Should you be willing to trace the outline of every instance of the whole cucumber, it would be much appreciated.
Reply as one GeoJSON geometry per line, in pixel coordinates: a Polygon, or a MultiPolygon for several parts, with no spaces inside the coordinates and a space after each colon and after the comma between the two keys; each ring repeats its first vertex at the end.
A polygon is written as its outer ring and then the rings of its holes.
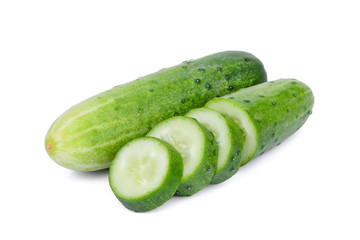
{"type": "Polygon", "coordinates": [[[210,99],[228,94],[243,88],[255,85],[266,81],[266,73],[261,61],[249,53],[237,51],[228,51],[214,54],[192,61],[186,61],[179,65],[159,71],[136,80],[113,88],[90,98],[72,107],[60,116],[51,126],[46,136],[45,143],[45,148],[52,159],[59,164],[70,169],[82,171],[93,171],[108,168],[118,150],[125,144],[135,138],[143,136],[154,126],[163,120],[175,115],[183,115],[191,109],[201,107],[210,99]]]}

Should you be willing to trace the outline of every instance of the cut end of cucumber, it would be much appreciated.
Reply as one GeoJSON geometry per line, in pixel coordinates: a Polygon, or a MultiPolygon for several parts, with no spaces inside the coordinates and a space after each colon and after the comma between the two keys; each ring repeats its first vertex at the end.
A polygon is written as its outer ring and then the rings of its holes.
{"type": "Polygon", "coordinates": [[[247,163],[253,158],[256,153],[257,149],[257,134],[256,129],[254,125],[247,112],[241,107],[234,102],[228,99],[217,98],[208,102],[205,106],[216,110],[221,113],[229,117],[235,121],[240,127],[244,131],[245,137],[243,145],[243,149],[241,157],[241,165],[245,165],[247,163]]]}
{"type": "Polygon", "coordinates": [[[183,160],[183,164],[184,168],[182,180],[184,180],[191,175],[201,162],[204,143],[204,139],[202,131],[197,124],[192,123],[196,120],[191,120],[184,117],[179,116],[164,121],[151,130],[147,135],[158,138],[167,142],[173,146],[176,150],[180,152],[183,160]]]}
{"type": "Polygon", "coordinates": [[[162,185],[168,170],[168,162],[169,156],[167,148],[158,141],[148,138],[141,138],[131,142],[123,147],[116,156],[111,166],[109,177],[112,189],[118,197],[128,199],[135,199],[150,193],[162,185]]]}

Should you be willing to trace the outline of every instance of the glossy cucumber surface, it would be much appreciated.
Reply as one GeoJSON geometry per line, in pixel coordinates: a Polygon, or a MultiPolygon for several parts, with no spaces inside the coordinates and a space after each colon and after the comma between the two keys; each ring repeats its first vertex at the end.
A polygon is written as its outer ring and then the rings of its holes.
{"type": "Polygon", "coordinates": [[[131,82],[118,86],[90,98],[72,107],[58,118],[51,126],[46,136],[45,147],[50,157],[59,164],[70,169],[84,171],[93,171],[108,168],[118,150],[128,142],[133,139],[144,136],[156,124],[172,116],[183,115],[191,109],[201,107],[212,98],[222,96],[266,81],[266,73],[262,63],[254,56],[246,52],[234,51],[227,51],[214,54],[192,61],[186,61],[179,65],[164,69],[131,82]]]}
{"type": "Polygon", "coordinates": [[[245,133],[245,139],[243,153],[244,158],[240,161],[242,166],[253,158],[278,145],[301,127],[305,122],[311,113],[314,103],[314,96],[310,88],[302,82],[295,79],[281,79],[274,81],[267,82],[246,89],[242,89],[234,93],[218,98],[209,101],[206,106],[214,109],[233,119],[242,128],[245,133]]]}

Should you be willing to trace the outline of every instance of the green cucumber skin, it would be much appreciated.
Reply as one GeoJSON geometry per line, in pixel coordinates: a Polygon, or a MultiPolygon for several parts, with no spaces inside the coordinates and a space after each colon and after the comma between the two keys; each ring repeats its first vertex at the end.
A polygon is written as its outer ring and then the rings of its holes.
{"type": "MultiPolygon", "coordinates": [[[[158,188],[149,194],[140,198],[132,199],[125,199],[121,198],[116,195],[116,191],[111,185],[111,181],[109,181],[110,186],[118,199],[124,206],[130,210],[137,212],[144,212],[152,210],[160,206],[170,199],[174,194],[178,187],[181,181],[183,170],[183,164],[181,156],[179,152],[172,146],[164,141],[156,138],[150,137],[142,137],[145,138],[151,138],[162,143],[162,144],[166,145],[170,159],[169,164],[169,168],[163,182],[167,183],[166,185],[162,185],[158,188]]],[[[110,165],[109,174],[109,178],[110,180],[112,174],[114,174],[110,165]]]]}
{"type": "Polygon", "coordinates": [[[203,157],[206,161],[202,161],[194,173],[187,178],[186,180],[182,181],[175,193],[176,196],[190,196],[198,192],[210,183],[216,171],[218,154],[218,147],[214,136],[212,132],[211,132],[196,120],[192,119],[197,122],[202,129],[204,134],[205,141],[205,145],[203,153],[203,157]]]}
{"type": "Polygon", "coordinates": [[[162,70],[101,93],[74,106],[60,116],[51,126],[46,136],[45,147],[50,157],[59,164],[70,169],[82,171],[93,171],[108,168],[117,151],[125,144],[135,138],[143,136],[155,125],[163,120],[175,115],[182,115],[194,108],[201,107],[209,100],[215,97],[222,96],[246,87],[261,83],[266,81],[266,73],[262,64],[256,57],[246,52],[228,51],[214,54],[192,61],[188,61],[176,66],[162,70]]]}
{"type": "MultiPolygon", "coordinates": [[[[226,99],[235,103],[246,111],[255,126],[257,134],[257,150],[254,158],[260,155],[278,145],[295,132],[303,125],[311,113],[314,103],[314,96],[310,88],[305,84],[295,79],[282,79],[274,81],[267,82],[249,88],[240,90],[234,93],[221,97],[222,99],[226,99]]],[[[247,162],[240,164],[244,166],[247,162]]]]}
{"type": "Polygon", "coordinates": [[[244,135],[244,134],[241,128],[230,118],[226,116],[224,116],[230,130],[231,146],[231,150],[229,156],[225,165],[224,168],[213,177],[210,183],[213,184],[217,184],[225,181],[232,177],[237,172],[241,165],[241,155],[243,147],[244,135]]]}

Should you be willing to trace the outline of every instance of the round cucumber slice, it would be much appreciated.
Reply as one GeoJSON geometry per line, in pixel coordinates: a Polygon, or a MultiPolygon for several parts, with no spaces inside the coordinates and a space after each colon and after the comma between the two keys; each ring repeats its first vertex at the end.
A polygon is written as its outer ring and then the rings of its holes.
{"type": "Polygon", "coordinates": [[[109,182],[112,190],[116,196],[124,206],[133,211],[138,212],[143,212],[151,210],[160,206],[173,196],[180,183],[182,177],[183,167],[181,156],[177,150],[167,143],[158,139],[150,137],[144,137],[133,140],[120,149],[110,167],[109,174],[109,182]]]}
{"type": "Polygon", "coordinates": [[[218,151],[217,145],[213,134],[196,120],[192,118],[181,116],[177,116],[168,119],[155,126],[147,135],[150,136],[159,138],[167,142],[180,152],[183,160],[183,164],[184,168],[181,182],[175,194],[179,196],[189,196],[197,192],[210,183],[211,180],[216,170],[218,151]]]}
{"type": "Polygon", "coordinates": [[[240,166],[240,162],[243,145],[243,132],[241,129],[234,121],[215,110],[205,107],[203,108],[194,109],[187,113],[186,116],[194,118],[197,120],[214,134],[218,147],[218,151],[217,168],[216,172],[211,181],[212,184],[220,183],[228,179],[235,174],[238,170],[240,166]]]}
{"type": "Polygon", "coordinates": [[[242,166],[249,162],[255,155],[257,151],[257,132],[254,124],[246,111],[240,106],[228,99],[220,98],[215,98],[217,99],[210,100],[205,106],[216,110],[221,113],[229,117],[237,123],[243,131],[245,135],[245,137],[243,145],[243,149],[241,157],[241,166],[242,166]]]}

